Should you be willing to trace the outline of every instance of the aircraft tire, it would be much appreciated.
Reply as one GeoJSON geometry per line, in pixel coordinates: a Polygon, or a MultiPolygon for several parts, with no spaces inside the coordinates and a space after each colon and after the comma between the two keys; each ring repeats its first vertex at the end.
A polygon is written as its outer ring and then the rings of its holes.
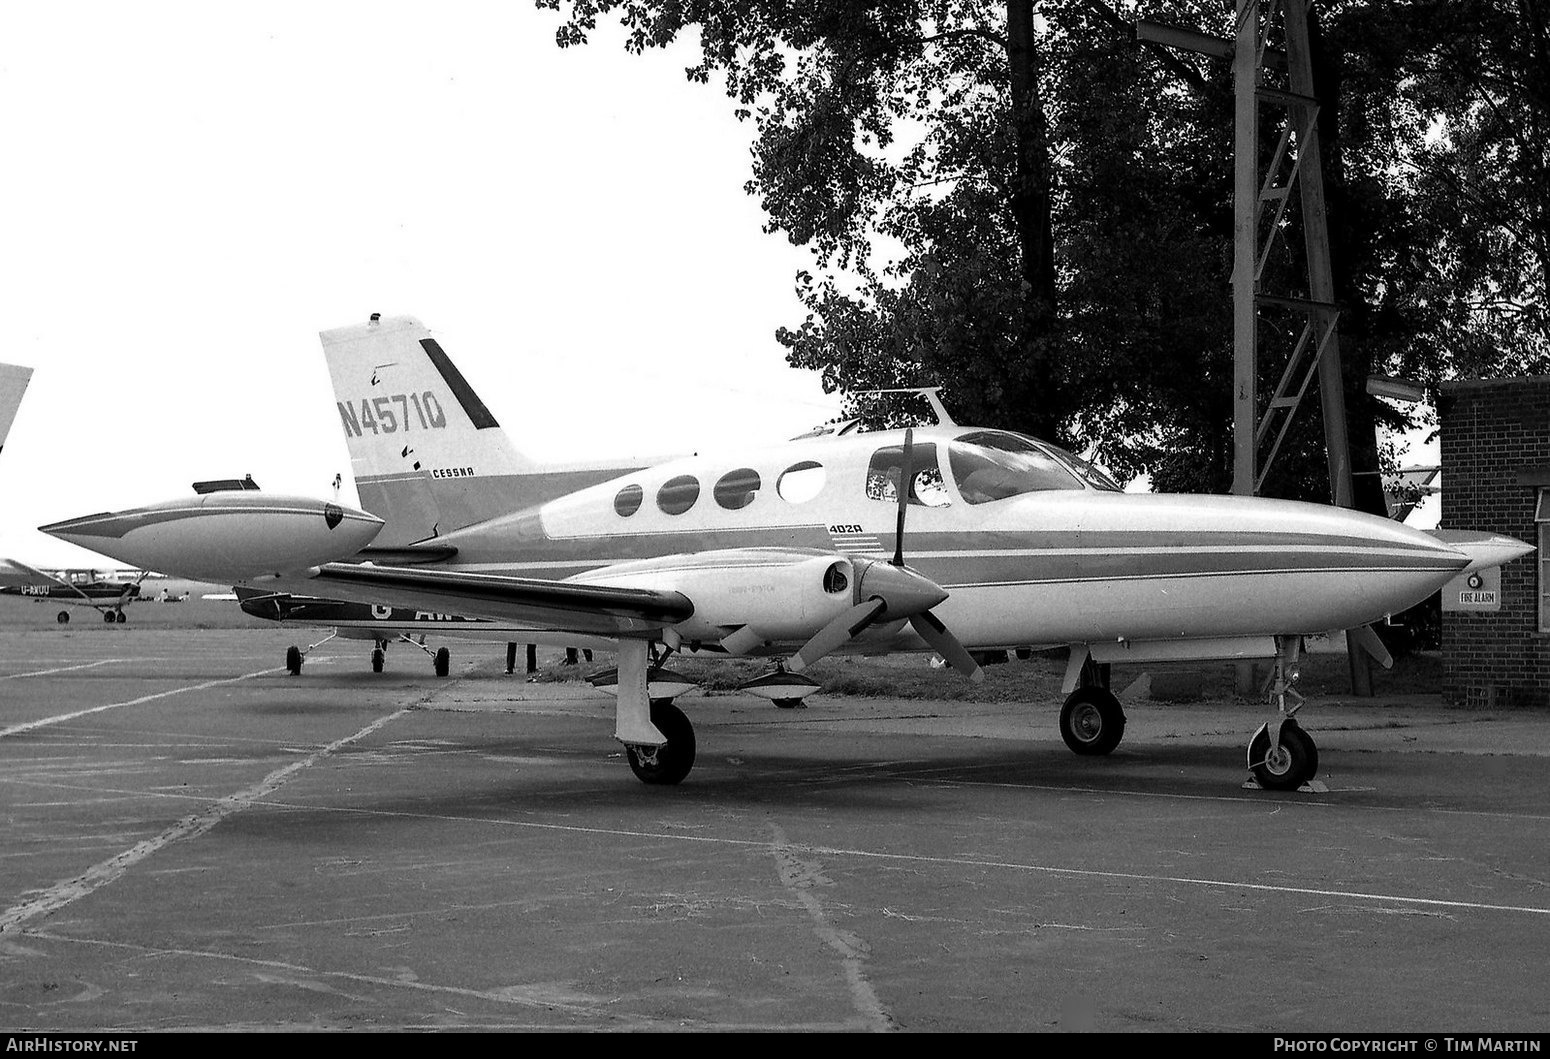
{"type": "Polygon", "coordinates": [[[301,651],[297,646],[292,645],[287,649],[286,656],[286,668],[289,673],[294,676],[300,675],[303,658],[301,651]]]}
{"type": "Polygon", "coordinates": [[[382,673],[385,665],[385,652],[380,648],[374,648],[371,654],[371,663],[372,671],[376,673],[382,673]]]}
{"type": "Polygon", "coordinates": [[[109,624],[114,623],[114,616],[112,611],[105,611],[103,614],[104,623],[109,624]]]}
{"type": "Polygon", "coordinates": [[[1316,777],[1319,763],[1317,747],[1312,738],[1295,723],[1285,723],[1281,726],[1278,753],[1272,756],[1269,751],[1270,741],[1267,728],[1263,727],[1256,733],[1249,747],[1252,774],[1262,788],[1273,790],[1295,790],[1316,777]]]}
{"type": "Polygon", "coordinates": [[[435,654],[433,663],[435,674],[439,677],[445,677],[449,674],[450,668],[450,653],[448,649],[444,647],[437,650],[435,654]]]}
{"type": "Polygon", "coordinates": [[[783,709],[794,709],[802,706],[802,699],[798,698],[781,698],[772,700],[774,705],[778,708],[783,709]]]}
{"type": "Polygon", "coordinates": [[[61,610],[56,616],[56,622],[61,625],[68,624],[70,620],[69,612],[61,610]]]}
{"type": "Polygon", "coordinates": [[[1079,687],[1067,698],[1060,713],[1059,726],[1063,740],[1072,751],[1082,756],[1098,756],[1110,754],[1119,744],[1124,734],[1126,719],[1120,703],[1107,689],[1095,686],[1079,687]]]}
{"type": "Polygon", "coordinates": [[[127,622],[127,616],[124,612],[120,611],[116,613],[114,620],[117,624],[122,624],[127,622]]]}
{"type": "Polygon", "coordinates": [[[626,752],[631,769],[642,782],[651,785],[675,785],[681,782],[691,770],[695,759],[696,743],[692,725],[686,716],[670,700],[660,699],[651,702],[651,722],[669,741],[657,751],[655,764],[647,764],[634,745],[626,745],[626,752]]]}

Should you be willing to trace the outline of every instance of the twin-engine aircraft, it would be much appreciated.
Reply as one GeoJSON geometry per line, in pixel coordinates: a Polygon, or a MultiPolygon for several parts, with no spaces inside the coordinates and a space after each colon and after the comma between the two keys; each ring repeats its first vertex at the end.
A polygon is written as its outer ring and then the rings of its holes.
{"type": "Polygon", "coordinates": [[[1317,748],[1287,706],[1302,636],[1344,628],[1386,659],[1368,624],[1422,600],[1462,571],[1501,564],[1533,550],[1517,540],[1481,533],[1454,533],[1446,541],[1384,519],[1326,506],[1258,498],[1124,493],[1092,465],[1053,446],[1009,431],[941,425],[895,431],[843,433],[610,469],[538,468],[512,451],[493,416],[419,321],[373,317],[369,323],[322,333],[364,510],[324,501],[232,491],[55,523],[43,531],[140,566],[252,590],[466,615],[514,625],[527,642],[612,648],[619,659],[615,732],[637,777],[650,784],[678,784],[693,768],[696,736],[685,714],[651,684],[670,654],[769,657],[772,671],[754,683],[790,698],[811,689],[802,672],[828,653],[936,652],[968,679],[983,679],[976,652],[1032,647],[1069,650],[1060,729],[1076,753],[1105,755],[1121,742],[1126,716],[1105,683],[1112,662],[1273,659],[1277,712],[1249,742],[1249,770],[1265,788],[1295,789],[1317,774],[1317,748]]]}

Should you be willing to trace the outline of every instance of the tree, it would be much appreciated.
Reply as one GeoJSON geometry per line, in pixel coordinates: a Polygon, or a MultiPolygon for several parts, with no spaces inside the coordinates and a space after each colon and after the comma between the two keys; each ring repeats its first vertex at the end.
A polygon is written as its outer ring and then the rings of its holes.
{"type": "MultiPolygon", "coordinates": [[[[849,390],[938,384],[959,418],[1003,425],[1070,444],[1104,442],[1104,460],[1123,477],[1149,471],[1160,488],[1224,490],[1231,468],[1231,83],[1225,63],[1196,61],[1133,43],[1130,21],[1139,14],[1230,37],[1230,0],[900,0],[886,3],[857,0],[537,0],[564,13],[559,44],[582,44],[603,17],[619,20],[634,51],[699,36],[692,79],[720,78],[755,131],[750,192],[759,196],[773,229],[814,251],[814,267],[797,277],[808,318],[778,334],[792,364],[822,370],[826,385],[849,390]]],[[[1435,382],[1452,374],[1550,367],[1545,282],[1550,243],[1546,0],[1329,0],[1316,6],[1315,58],[1353,455],[1368,507],[1379,510],[1377,427],[1405,417],[1364,393],[1368,372],[1387,371],[1435,382]]],[[[1277,495],[1327,499],[1317,411],[1303,413],[1266,489],[1277,495]]],[[[859,400],[857,410],[878,426],[905,414],[892,401],[859,400]]]]}

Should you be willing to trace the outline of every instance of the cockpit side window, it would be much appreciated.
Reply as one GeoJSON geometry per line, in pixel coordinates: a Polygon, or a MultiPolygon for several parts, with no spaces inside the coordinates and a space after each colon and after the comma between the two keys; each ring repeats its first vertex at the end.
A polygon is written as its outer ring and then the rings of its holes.
{"type": "Polygon", "coordinates": [[[970,504],[982,504],[1032,492],[1059,490],[1082,490],[1083,484],[1064,463],[1035,443],[1016,435],[998,432],[984,432],[960,437],[949,444],[949,463],[954,480],[965,501],[970,504]]]}
{"type": "MultiPolygon", "coordinates": [[[[934,443],[912,444],[910,455],[910,485],[907,503],[934,507],[945,507],[952,501],[945,486],[934,443]]],[[[868,498],[898,505],[898,484],[904,469],[904,449],[901,445],[882,448],[874,453],[868,467],[866,483],[866,491],[868,498]]]]}

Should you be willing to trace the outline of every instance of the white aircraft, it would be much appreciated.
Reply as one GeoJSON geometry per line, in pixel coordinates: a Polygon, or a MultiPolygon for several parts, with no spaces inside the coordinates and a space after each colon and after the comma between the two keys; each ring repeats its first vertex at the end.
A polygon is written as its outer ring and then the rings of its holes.
{"type": "MultiPolygon", "coordinates": [[[[648,783],[678,783],[693,767],[696,738],[685,714],[648,684],[670,653],[770,657],[775,680],[799,686],[804,669],[830,652],[936,652],[970,680],[983,678],[973,652],[1029,647],[1069,649],[1061,732],[1079,754],[1108,754],[1124,734],[1124,712],[1104,684],[1109,663],[1271,658],[1276,713],[1251,739],[1247,764],[1262,787],[1296,788],[1317,774],[1317,747],[1296,722],[1295,667],[1303,635],[1364,627],[1425,598],[1461,571],[1502,564],[1533,550],[1518,540],[1482,533],[1454,533],[1444,540],[1377,517],[1320,505],[1233,496],[1125,494],[1091,465],[1055,447],[1008,431],[952,426],[826,435],[775,445],[681,457],[573,488],[563,476],[490,456],[499,427],[421,323],[375,318],[365,325],[325,333],[346,435],[364,445],[363,512],[319,501],[231,491],[42,526],[43,531],[147,568],[268,591],[461,614],[521,625],[529,642],[613,648],[619,660],[615,732],[637,777],[648,783]]],[[[1386,659],[1375,633],[1353,633],[1386,659]]]]}

